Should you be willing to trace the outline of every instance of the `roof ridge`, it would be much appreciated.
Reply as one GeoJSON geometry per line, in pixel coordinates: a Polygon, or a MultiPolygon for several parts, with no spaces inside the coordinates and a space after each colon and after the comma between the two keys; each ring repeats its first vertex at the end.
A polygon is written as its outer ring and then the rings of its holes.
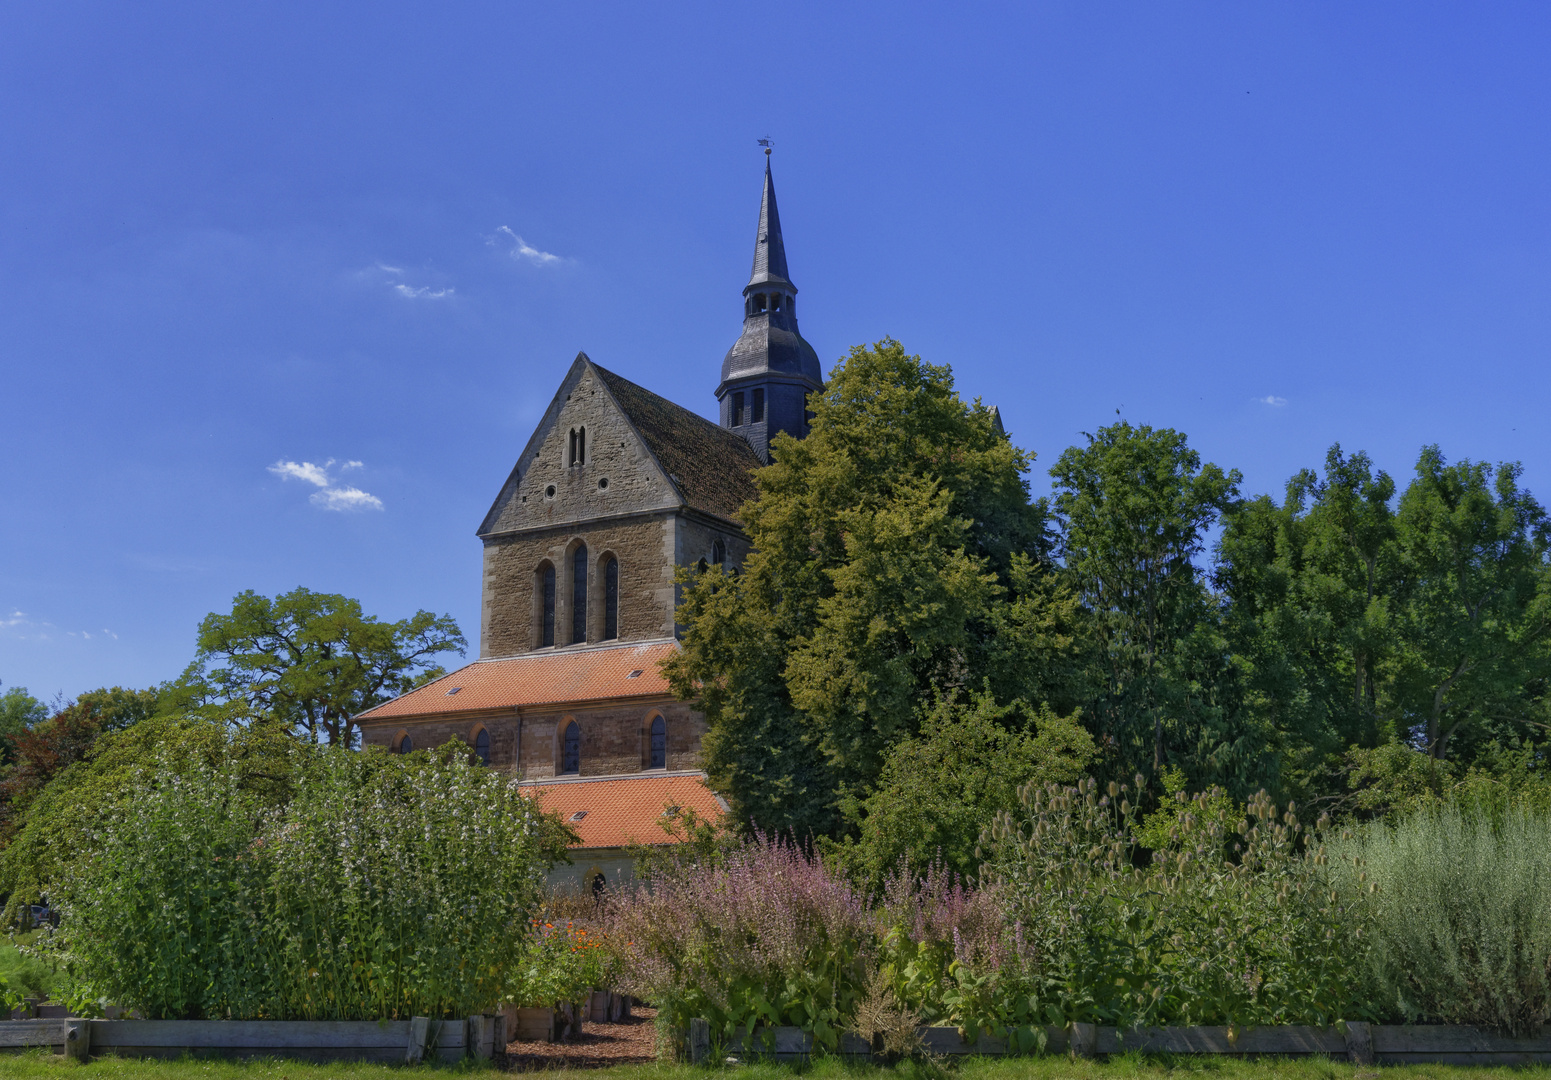
{"type": "MultiPolygon", "coordinates": [[[[721,435],[736,439],[745,443],[748,441],[736,432],[730,430],[690,409],[662,396],[595,362],[588,358],[588,362],[607,377],[618,380],[634,390],[651,397],[681,412],[721,435]]],[[[635,420],[625,412],[634,427],[635,420]]]]}
{"type": "Polygon", "coordinates": [[[526,652],[493,657],[479,657],[456,670],[460,671],[479,664],[507,662],[515,660],[534,660],[559,656],[577,656],[619,649],[636,648],[647,648],[664,645],[679,646],[677,639],[666,637],[635,641],[588,642],[582,645],[574,645],[537,649],[526,652]]]}

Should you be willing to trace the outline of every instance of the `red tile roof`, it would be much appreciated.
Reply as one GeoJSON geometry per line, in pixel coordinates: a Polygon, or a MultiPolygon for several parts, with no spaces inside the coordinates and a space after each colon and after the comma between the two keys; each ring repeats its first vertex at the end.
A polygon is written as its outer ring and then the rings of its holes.
{"type": "Polygon", "coordinates": [[[366,721],[623,698],[664,696],[671,692],[659,666],[677,651],[676,641],[659,641],[639,644],[578,648],[475,662],[400,697],[361,713],[360,719],[366,721]]]}
{"type": "Polygon", "coordinates": [[[634,843],[662,844],[676,842],[660,827],[665,807],[674,806],[693,810],[700,818],[716,821],[726,813],[716,796],[704,785],[704,774],[698,773],[646,774],[593,779],[567,780],[522,785],[523,793],[536,798],[544,810],[560,813],[561,819],[578,833],[581,841],[572,848],[622,847],[634,843]]]}

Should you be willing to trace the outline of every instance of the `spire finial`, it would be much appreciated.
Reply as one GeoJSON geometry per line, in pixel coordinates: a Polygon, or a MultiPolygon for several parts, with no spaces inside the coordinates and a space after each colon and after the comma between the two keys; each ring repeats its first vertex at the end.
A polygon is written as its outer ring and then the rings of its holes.
{"type": "Polygon", "coordinates": [[[757,140],[758,144],[764,148],[764,152],[767,159],[767,165],[773,148],[773,141],[768,135],[757,140]]]}

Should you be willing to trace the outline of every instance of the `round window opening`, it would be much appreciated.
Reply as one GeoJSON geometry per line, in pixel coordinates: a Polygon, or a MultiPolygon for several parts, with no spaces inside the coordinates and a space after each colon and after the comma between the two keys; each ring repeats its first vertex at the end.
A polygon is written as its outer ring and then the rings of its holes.
{"type": "Polygon", "coordinates": [[[601,490],[606,490],[609,485],[608,477],[604,477],[599,479],[597,487],[601,490]]]}
{"type": "Polygon", "coordinates": [[[556,486],[552,484],[546,487],[545,492],[546,498],[553,498],[556,493],[556,486]]]}

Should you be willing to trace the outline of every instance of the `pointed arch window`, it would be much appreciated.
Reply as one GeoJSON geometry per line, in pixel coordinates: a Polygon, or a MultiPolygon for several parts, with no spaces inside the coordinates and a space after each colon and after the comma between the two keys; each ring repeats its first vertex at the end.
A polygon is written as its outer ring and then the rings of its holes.
{"type": "Polygon", "coordinates": [[[585,427],[578,427],[570,430],[569,437],[569,459],[568,464],[572,466],[585,465],[586,441],[585,427]]]}
{"type": "Polygon", "coordinates": [[[541,594],[540,633],[540,647],[554,646],[555,642],[556,576],[554,567],[546,562],[539,572],[539,586],[541,594]]]}
{"type": "Polygon", "coordinates": [[[488,729],[481,728],[476,737],[474,747],[474,753],[476,758],[482,765],[489,766],[491,762],[491,741],[488,729]]]}
{"type": "Polygon", "coordinates": [[[588,551],[585,544],[579,544],[573,553],[572,560],[572,618],[571,639],[572,643],[584,643],[587,639],[587,567],[588,551]]]}
{"type": "Polygon", "coordinates": [[[411,753],[413,749],[411,737],[406,733],[399,738],[393,747],[393,753],[398,754],[406,754],[411,753]]]}
{"type": "Polygon", "coordinates": [[[581,735],[579,725],[576,721],[572,720],[565,729],[562,742],[562,774],[579,774],[581,735]]]}
{"type": "Polygon", "coordinates": [[[711,563],[714,565],[724,564],[726,560],[726,550],[724,542],[719,538],[714,540],[712,546],[711,563]]]}
{"type": "Polygon", "coordinates": [[[611,556],[606,561],[603,569],[604,579],[604,619],[603,638],[608,641],[618,638],[619,567],[617,558],[611,556]]]}
{"type": "Polygon", "coordinates": [[[650,728],[649,757],[649,768],[654,769],[666,768],[666,725],[663,717],[659,715],[653,718],[650,728]]]}

